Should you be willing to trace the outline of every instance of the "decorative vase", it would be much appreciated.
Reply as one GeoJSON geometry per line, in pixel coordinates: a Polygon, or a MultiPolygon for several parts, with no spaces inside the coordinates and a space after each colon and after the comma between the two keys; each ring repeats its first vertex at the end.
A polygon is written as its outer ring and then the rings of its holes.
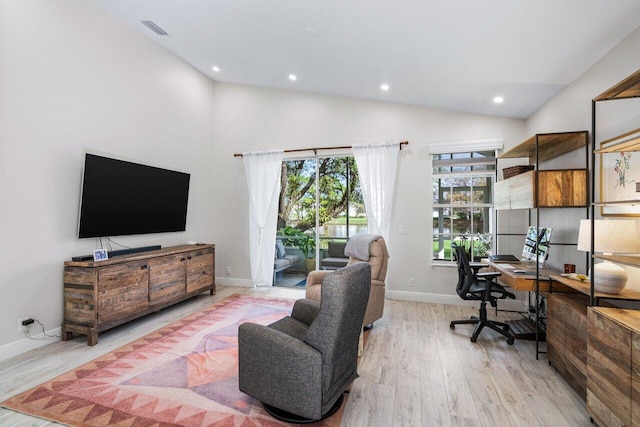
{"type": "Polygon", "coordinates": [[[606,262],[599,263],[594,266],[594,287],[595,291],[611,294],[619,294],[624,288],[628,278],[626,271],[621,267],[613,263],[604,261],[606,262]]]}

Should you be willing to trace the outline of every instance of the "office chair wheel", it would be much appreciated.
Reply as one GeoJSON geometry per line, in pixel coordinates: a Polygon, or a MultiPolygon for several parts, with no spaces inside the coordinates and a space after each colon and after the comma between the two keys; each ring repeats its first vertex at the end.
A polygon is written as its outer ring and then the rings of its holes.
{"type": "Polygon", "coordinates": [[[507,341],[508,345],[513,345],[515,340],[514,338],[508,338],[507,341]]]}
{"type": "Polygon", "coordinates": [[[455,329],[455,325],[452,321],[452,323],[450,323],[450,329],[454,330],[455,329]]]}
{"type": "Polygon", "coordinates": [[[470,340],[473,344],[474,343],[477,341],[477,338],[473,336],[471,338],[470,336],[470,340]]]}

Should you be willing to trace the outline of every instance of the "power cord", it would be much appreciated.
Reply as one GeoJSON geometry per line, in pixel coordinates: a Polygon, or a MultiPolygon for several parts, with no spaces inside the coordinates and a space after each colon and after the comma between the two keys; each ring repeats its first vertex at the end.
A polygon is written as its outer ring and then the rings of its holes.
{"type": "Polygon", "coordinates": [[[120,244],[114,241],[109,237],[107,237],[107,241],[109,242],[109,245],[114,244],[120,247],[127,249],[131,249],[131,247],[120,244]]]}
{"type": "MultiPolygon", "coordinates": [[[[61,336],[59,335],[54,335],[48,334],[46,333],[44,325],[39,321],[35,319],[33,319],[35,323],[39,324],[41,326],[42,330],[42,334],[47,337],[54,338],[61,338],[61,336]]],[[[23,325],[23,332],[27,338],[31,339],[32,340],[37,340],[41,338],[38,338],[32,337],[30,334],[30,330],[29,325],[23,325]]]]}

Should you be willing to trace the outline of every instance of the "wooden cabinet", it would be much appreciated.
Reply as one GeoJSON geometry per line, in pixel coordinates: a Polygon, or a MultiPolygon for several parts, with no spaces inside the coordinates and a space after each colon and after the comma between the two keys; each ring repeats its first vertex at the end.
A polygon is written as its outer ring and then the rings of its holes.
{"type": "Polygon", "coordinates": [[[631,424],[633,425],[640,426],[640,333],[636,330],[632,333],[631,340],[631,347],[632,358],[631,369],[632,367],[631,376],[632,393],[631,398],[631,424]]]}
{"type": "Polygon", "coordinates": [[[150,305],[155,305],[178,298],[186,294],[185,278],[186,258],[184,254],[177,254],[152,259],[148,260],[150,275],[148,286],[149,292],[149,301],[150,305]]]}
{"type": "Polygon", "coordinates": [[[520,209],[528,209],[546,207],[588,207],[588,182],[586,169],[541,170],[539,163],[588,145],[587,131],[576,132],[566,132],[537,134],[511,149],[501,154],[497,159],[514,158],[529,158],[529,164],[536,164],[539,170],[527,172],[496,182],[494,194],[494,206],[497,210],[520,209]]]}
{"type": "Polygon", "coordinates": [[[547,356],[550,363],[566,380],[582,398],[586,398],[587,366],[587,307],[590,299],[585,295],[573,293],[553,293],[548,295],[547,328],[547,356]]]}
{"type": "Polygon", "coordinates": [[[495,182],[494,205],[496,209],[527,209],[541,207],[587,207],[587,171],[583,169],[570,169],[566,170],[551,170],[531,171],[503,180],[495,182]],[[538,188],[536,192],[536,183],[538,188]]]}
{"type": "Polygon", "coordinates": [[[99,324],[107,324],[118,319],[132,315],[146,309],[149,305],[149,272],[147,262],[143,261],[136,261],[100,268],[97,272],[97,282],[99,286],[97,290],[98,298],[97,311],[99,315],[97,319],[99,324]]]}
{"type": "Polygon", "coordinates": [[[62,328],[62,340],[70,339],[73,333],[88,335],[88,345],[95,345],[98,341],[98,333],[136,318],[161,309],[208,290],[213,294],[215,290],[215,247],[211,245],[183,245],[148,252],[114,257],[106,261],[66,262],[64,269],[64,318],[62,328]]]}
{"type": "Polygon", "coordinates": [[[639,409],[640,401],[638,391],[640,387],[640,379],[638,374],[640,367],[640,311],[612,308],[590,307],[588,314],[588,322],[587,409],[590,415],[599,425],[614,426],[627,426],[640,425],[639,409]]]}
{"type": "Polygon", "coordinates": [[[186,255],[186,292],[189,293],[201,291],[205,290],[211,284],[214,273],[214,267],[213,252],[201,251],[186,255]]]}

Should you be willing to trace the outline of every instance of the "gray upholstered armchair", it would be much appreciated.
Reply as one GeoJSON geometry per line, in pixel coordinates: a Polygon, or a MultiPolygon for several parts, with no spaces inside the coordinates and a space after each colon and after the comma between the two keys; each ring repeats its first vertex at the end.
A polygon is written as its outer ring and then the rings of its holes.
{"type": "Polygon", "coordinates": [[[261,401],[271,415],[289,422],[321,419],[334,413],[342,405],[343,393],[357,376],[357,363],[358,341],[371,286],[370,267],[366,264],[357,264],[333,272],[323,283],[321,303],[306,299],[296,301],[292,314],[268,326],[246,323],[240,325],[238,334],[239,368],[239,386],[241,391],[261,401]]]}

